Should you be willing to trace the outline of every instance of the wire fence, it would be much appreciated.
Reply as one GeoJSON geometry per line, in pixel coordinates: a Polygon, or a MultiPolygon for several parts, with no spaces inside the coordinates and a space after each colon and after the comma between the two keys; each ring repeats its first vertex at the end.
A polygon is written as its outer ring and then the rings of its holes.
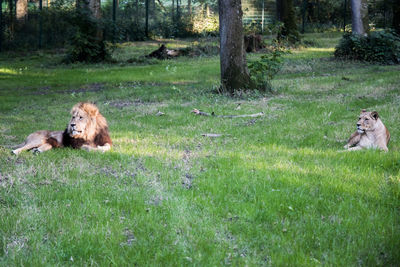
{"type": "MultiPolygon", "coordinates": [[[[111,41],[123,41],[144,40],[151,33],[155,36],[160,36],[169,38],[179,36],[180,31],[184,31],[194,24],[187,18],[193,18],[193,14],[204,12],[205,16],[210,16],[208,9],[212,9],[211,15],[218,16],[217,6],[192,4],[193,13],[189,13],[188,5],[183,5],[181,0],[167,1],[155,0],[132,0],[120,2],[118,8],[116,8],[118,0],[102,3],[103,18],[102,23],[106,40],[111,41]],[[146,24],[146,1],[150,4],[150,17],[146,24]]],[[[26,49],[31,50],[43,48],[65,47],[76,32],[74,4],[65,5],[65,1],[56,1],[40,0],[36,3],[29,2],[28,13],[18,19],[16,5],[10,7],[10,3],[16,3],[16,0],[0,0],[0,50],[7,50],[26,49]]],[[[316,31],[322,31],[333,28],[340,29],[346,29],[346,25],[351,25],[350,0],[326,1],[334,6],[323,5],[317,0],[294,0],[299,29],[303,32],[316,31]]],[[[263,34],[270,34],[273,27],[277,20],[277,8],[275,0],[242,0],[243,18],[243,24],[248,28],[263,34]]],[[[381,28],[389,27],[393,18],[389,0],[370,0],[369,16],[372,27],[381,28]]],[[[210,23],[218,23],[218,19],[214,20],[210,23]]]]}

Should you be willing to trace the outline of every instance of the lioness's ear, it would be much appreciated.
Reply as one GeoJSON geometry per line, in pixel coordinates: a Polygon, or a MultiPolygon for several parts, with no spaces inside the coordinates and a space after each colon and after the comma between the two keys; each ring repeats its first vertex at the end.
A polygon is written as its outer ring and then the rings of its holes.
{"type": "Polygon", "coordinates": [[[371,117],[373,117],[376,121],[379,117],[379,116],[377,112],[376,111],[372,111],[374,112],[371,112],[371,117]]]}

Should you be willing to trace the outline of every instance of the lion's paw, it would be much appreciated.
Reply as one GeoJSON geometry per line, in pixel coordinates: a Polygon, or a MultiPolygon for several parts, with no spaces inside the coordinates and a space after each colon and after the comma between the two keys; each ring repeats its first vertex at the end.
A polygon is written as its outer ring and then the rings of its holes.
{"type": "Polygon", "coordinates": [[[33,148],[32,151],[32,153],[36,155],[41,153],[42,151],[38,148],[33,148]]]}

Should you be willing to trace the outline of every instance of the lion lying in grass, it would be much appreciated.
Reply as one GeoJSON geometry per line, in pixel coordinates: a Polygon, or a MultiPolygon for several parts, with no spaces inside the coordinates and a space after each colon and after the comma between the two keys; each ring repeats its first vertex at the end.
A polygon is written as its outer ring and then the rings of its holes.
{"type": "Polygon", "coordinates": [[[352,134],[344,148],[350,150],[359,150],[365,148],[376,148],[388,151],[387,145],[390,139],[390,133],[380,119],[378,114],[376,111],[368,112],[364,109],[361,112],[359,119],[357,123],[357,131],[352,134]]]}
{"type": "Polygon", "coordinates": [[[44,130],[35,132],[31,134],[26,138],[25,142],[19,145],[11,152],[17,155],[24,150],[32,150],[35,152],[43,152],[51,149],[54,147],[70,147],[78,149],[82,148],[89,151],[107,151],[111,148],[112,142],[108,130],[108,126],[105,118],[100,113],[98,109],[94,104],[81,102],[74,106],[71,111],[72,118],[64,131],[48,131],[44,130]]]}

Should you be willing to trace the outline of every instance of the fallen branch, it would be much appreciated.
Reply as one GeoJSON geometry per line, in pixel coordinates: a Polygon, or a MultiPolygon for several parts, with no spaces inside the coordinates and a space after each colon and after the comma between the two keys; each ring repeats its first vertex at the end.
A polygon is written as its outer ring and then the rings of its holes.
{"type": "Polygon", "coordinates": [[[158,3],[161,8],[164,12],[165,13],[168,11],[166,9],[160,0],[157,0],[158,3]]]}
{"type": "Polygon", "coordinates": [[[210,115],[210,113],[203,112],[197,109],[193,109],[191,112],[196,114],[194,115],[210,116],[222,118],[236,118],[253,117],[260,117],[266,115],[262,112],[261,112],[253,114],[234,115],[216,115],[213,111],[210,115]]]}
{"type": "Polygon", "coordinates": [[[208,133],[204,133],[206,134],[201,134],[202,136],[209,137],[220,137],[224,135],[222,134],[218,134],[208,133]]]}
{"type": "Polygon", "coordinates": [[[169,59],[171,58],[180,56],[180,52],[179,50],[167,49],[165,45],[163,43],[160,47],[144,57],[149,58],[155,58],[163,60],[164,59],[169,59]]]}

